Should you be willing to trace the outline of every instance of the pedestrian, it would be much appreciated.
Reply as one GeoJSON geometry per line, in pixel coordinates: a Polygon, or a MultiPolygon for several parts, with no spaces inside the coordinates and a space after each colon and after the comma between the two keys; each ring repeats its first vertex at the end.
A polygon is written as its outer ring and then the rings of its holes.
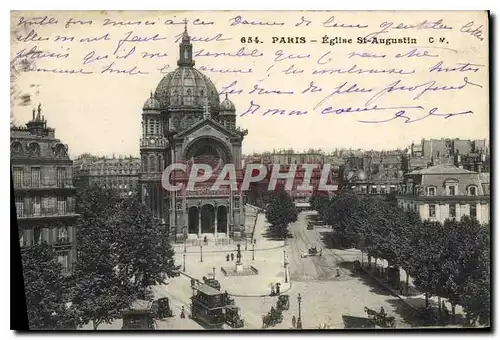
{"type": "Polygon", "coordinates": [[[182,307],[180,317],[181,318],[185,318],[185,310],[183,305],[182,307]]]}
{"type": "Polygon", "coordinates": [[[234,261],[234,253],[231,253],[230,257],[231,255],[231,261],[234,261]]]}
{"type": "Polygon", "coordinates": [[[275,295],[275,291],[274,286],[275,285],[271,284],[271,296],[274,296],[275,295]]]}
{"type": "Polygon", "coordinates": [[[293,315],[292,320],[292,324],[293,328],[296,328],[296,319],[295,315],[293,315]]]}
{"type": "Polygon", "coordinates": [[[336,269],[336,277],[340,277],[340,272],[338,266],[336,269]]]}
{"type": "Polygon", "coordinates": [[[280,295],[280,283],[276,283],[276,295],[280,295]]]}
{"type": "Polygon", "coordinates": [[[385,311],[383,307],[384,306],[381,306],[380,313],[381,316],[385,317],[386,315],[385,311]]]}
{"type": "Polygon", "coordinates": [[[256,239],[254,237],[253,243],[254,241],[254,245],[256,245],[256,239]]]}
{"type": "Polygon", "coordinates": [[[230,253],[226,254],[226,261],[230,261],[230,255],[229,254],[230,253]]]}

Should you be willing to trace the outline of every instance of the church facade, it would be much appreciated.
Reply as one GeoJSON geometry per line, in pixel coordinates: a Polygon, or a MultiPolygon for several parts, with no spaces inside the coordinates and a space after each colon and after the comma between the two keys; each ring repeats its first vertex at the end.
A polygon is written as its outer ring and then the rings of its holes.
{"type": "Polygon", "coordinates": [[[239,129],[236,125],[236,114],[235,105],[226,97],[221,103],[218,91],[212,81],[194,67],[190,38],[185,28],[179,48],[178,68],[164,76],[143,106],[142,119],[142,137],[140,141],[141,167],[139,178],[142,200],[169,230],[173,241],[180,242],[189,239],[238,239],[244,235],[244,212],[243,195],[241,191],[223,187],[219,190],[211,190],[211,184],[225,164],[234,164],[240,185],[242,176],[242,143],[247,131],[239,129]],[[189,179],[190,169],[193,164],[208,164],[214,169],[211,179],[189,190],[185,187],[189,179]],[[169,192],[162,187],[162,173],[167,166],[181,162],[188,166],[188,171],[184,172],[174,171],[170,177],[170,183],[184,183],[183,188],[176,192],[169,192]]]}

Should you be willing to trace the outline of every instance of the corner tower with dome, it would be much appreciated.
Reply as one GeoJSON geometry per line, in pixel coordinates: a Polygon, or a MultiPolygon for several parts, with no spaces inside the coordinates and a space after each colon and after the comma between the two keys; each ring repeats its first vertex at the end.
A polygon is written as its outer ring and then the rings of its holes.
{"type": "MultiPolygon", "coordinates": [[[[226,96],[221,103],[219,93],[211,80],[194,67],[190,38],[186,26],[179,47],[178,68],[164,76],[155,90],[145,102],[142,115],[142,137],[140,141],[141,169],[139,178],[142,200],[170,231],[171,238],[178,242],[182,242],[187,239],[198,240],[207,238],[221,244],[233,238],[238,239],[244,235],[244,213],[243,197],[240,191],[223,188],[215,191],[210,189],[211,185],[198,185],[192,190],[187,190],[185,184],[180,192],[169,192],[161,187],[162,171],[170,164],[182,162],[188,165],[204,163],[211,165],[214,170],[214,177],[224,164],[233,163],[236,169],[238,179],[241,175],[241,149],[243,140],[248,131],[236,128],[236,110],[234,105],[226,96]]],[[[189,178],[189,173],[177,172],[173,174],[173,181],[186,183],[189,178]]]]}

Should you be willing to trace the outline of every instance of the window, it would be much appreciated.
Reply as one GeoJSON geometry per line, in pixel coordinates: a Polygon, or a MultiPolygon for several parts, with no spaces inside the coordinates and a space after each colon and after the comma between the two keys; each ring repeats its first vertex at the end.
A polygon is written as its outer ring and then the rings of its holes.
{"type": "Polygon", "coordinates": [[[476,205],[472,204],[470,206],[470,217],[477,218],[477,210],[476,205]]]}
{"type": "Polygon", "coordinates": [[[67,273],[69,268],[68,254],[62,254],[58,255],[58,262],[61,264],[63,273],[67,273]]]}
{"type": "Polygon", "coordinates": [[[428,196],[435,196],[436,194],[436,188],[434,187],[429,187],[428,190],[428,196]]]}
{"type": "Polygon", "coordinates": [[[41,172],[40,167],[32,167],[31,170],[31,187],[35,188],[39,188],[41,185],[41,172]]]}
{"type": "Polygon", "coordinates": [[[20,217],[24,216],[24,197],[17,197],[16,195],[15,199],[16,209],[17,216],[20,217]]]}
{"type": "Polygon", "coordinates": [[[362,194],[366,194],[367,193],[367,189],[366,186],[361,186],[361,192],[362,194]]]}
{"type": "Polygon", "coordinates": [[[68,231],[68,227],[60,227],[62,228],[58,228],[58,237],[57,239],[58,243],[65,243],[69,242],[68,231]]]}
{"type": "Polygon", "coordinates": [[[377,194],[377,187],[376,186],[372,186],[371,190],[371,194],[377,194]]]}
{"type": "Polygon", "coordinates": [[[429,217],[436,217],[436,208],[434,204],[430,204],[432,205],[429,205],[429,217]]]}
{"type": "Polygon", "coordinates": [[[449,217],[454,218],[456,217],[456,206],[454,205],[450,205],[449,208],[449,217]]]}
{"type": "Polygon", "coordinates": [[[58,196],[57,199],[57,211],[58,215],[65,215],[67,211],[66,206],[66,197],[62,196],[58,196]]]}
{"type": "Polygon", "coordinates": [[[469,195],[474,196],[478,195],[477,194],[477,187],[475,186],[470,186],[469,189],[469,195]]]}
{"type": "Polygon", "coordinates": [[[41,244],[42,236],[42,234],[40,228],[36,227],[35,227],[33,231],[33,244],[36,245],[41,244]]]}
{"type": "Polygon", "coordinates": [[[24,175],[23,168],[21,167],[14,167],[13,170],[13,175],[14,187],[22,187],[24,183],[24,175]]]}
{"type": "Polygon", "coordinates": [[[385,186],[381,186],[380,188],[380,192],[381,194],[385,194],[386,192],[386,187],[385,186]]]}
{"type": "Polygon", "coordinates": [[[33,216],[40,216],[41,214],[41,198],[38,196],[34,196],[33,198],[32,196],[31,203],[32,203],[31,212],[33,216]]]}
{"type": "Polygon", "coordinates": [[[66,182],[66,168],[62,167],[58,167],[57,170],[57,187],[64,187],[64,186],[66,182]]]}
{"type": "Polygon", "coordinates": [[[456,187],[455,185],[452,185],[448,186],[448,192],[450,196],[455,196],[456,194],[456,187]]]}

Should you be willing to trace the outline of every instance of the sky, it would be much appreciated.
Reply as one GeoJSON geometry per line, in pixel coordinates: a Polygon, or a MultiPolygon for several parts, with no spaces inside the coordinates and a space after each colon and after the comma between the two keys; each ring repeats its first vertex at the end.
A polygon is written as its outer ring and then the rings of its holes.
{"type": "Polygon", "coordinates": [[[20,71],[12,78],[13,102],[12,110],[16,123],[24,125],[31,117],[32,108],[40,103],[49,126],[56,129],[56,136],[69,146],[70,154],[91,153],[101,155],[124,154],[139,155],[142,106],[165,74],[175,69],[178,56],[178,37],[184,29],[183,19],[187,19],[197,68],[210,78],[222,94],[228,92],[237,109],[237,125],[248,130],[243,146],[243,154],[284,148],[333,150],[337,148],[388,149],[403,148],[423,138],[452,138],[489,139],[489,126],[487,17],[484,12],[416,12],[404,15],[394,12],[93,12],[12,12],[11,65],[20,71]],[[397,39],[389,46],[381,39],[397,39]],[[30,71],[21,71],[27,59],[30,71]]]}

